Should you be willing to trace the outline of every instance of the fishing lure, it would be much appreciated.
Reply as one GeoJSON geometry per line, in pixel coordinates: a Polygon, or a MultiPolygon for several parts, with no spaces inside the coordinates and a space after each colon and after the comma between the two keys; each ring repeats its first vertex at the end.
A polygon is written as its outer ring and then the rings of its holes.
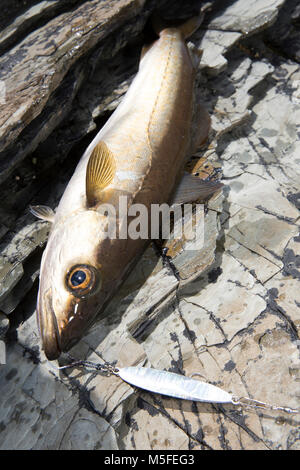
{"type": "Polygon", "coordinates": [[[214,385],[175,373],[157,369],[144,367],[136,367],[132,366],[128,367],[118,368],[111,364],[106,362],[103,364],[96,364],[92,362],[83,360],[79,360],[63,366],[58,367],[59,370],[77,366],[93,369],[108,375],[114,375],[133,386],[152,392],[171,397],[187,400],[212,403],[225,404],[232,404],[238,406],[270,410],[281,411],[292,414],[298,414],[300,410],[270,404],[247,397],[237,397],[229,393],[214,385]]]}

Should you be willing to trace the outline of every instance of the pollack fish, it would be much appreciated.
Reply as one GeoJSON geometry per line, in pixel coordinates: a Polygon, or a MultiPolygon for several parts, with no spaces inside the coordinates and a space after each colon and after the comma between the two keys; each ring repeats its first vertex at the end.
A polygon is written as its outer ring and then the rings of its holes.
{"type": "Polygon", "coordinates": [[[32,212],[39,217],[53,222],[47,245],[42,257],[37,305],[37,319],[44,350],[48,359],[55,359],[79,340],[98,314],[102,311],[141,255],[147,245],[147,239],[113,238],[106,237],[108,217],[101,209],[104,203],[114,206],[118,215],[119,196],[126,196],[127,210],[134,203],[142,204],[148,208],[153,204],[191,201],[209,195],[221,187],[220,183],[206,183],[191,175],[184,175],[184,166],[186,160],[207,137],[211,121],[206,110],[195,99],[195,77],[201,54],[187,46],[185,40],[199,25],[199,18],[192,18],[179,27],[169,27],[157,26],[158,39],[143,48],[138,72],[118,107],[85,151],[67,187],[55,212],[45,206],[32,206],[32,212]]]}

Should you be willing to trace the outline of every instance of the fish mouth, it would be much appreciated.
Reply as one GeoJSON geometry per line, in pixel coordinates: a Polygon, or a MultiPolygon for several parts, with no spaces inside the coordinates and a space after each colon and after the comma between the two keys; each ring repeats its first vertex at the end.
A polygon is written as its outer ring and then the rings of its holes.
{"type": "Polygon", "coordinates": [[[58,359],[62,352],[66,352],[79,341],[81,335],[77,335],[79,330],[83,329],[76,326],[76,321],[72,321],[76,315],[77,307],[74,312],[71,305],[69,314],[66,313],[65,317],[68,318],[64,327],[60,330],[52,302],[52,290],[50,287],[44,294],[41,299],[38,299],[37,316],[39,330],[44,352],[48,360],[53,360],[58,359]]]}
{"type": "Polygon", "coordinates": [[[56,316],[52,304],[52,290],[51,288],[46,291],[43,297],[42,302],[42,307],[40,310],[40,301],[38,304],[37,314],[40,333],[44,351],[46,356],[48,360],[53,360],[57,359],[60,355],[62,350],[61,343],[61,339],[56,316]]]}
{"type": "Polygon", "coordinates": [[[43,350],[48,360],[54,360],[59,358],[61,354],[71,349],[82,337],[85,331],[88,329],[98,312],[98,300],[93,298],[93,302],[89,304],[89,308],[87,308],[87,303],[83,304],[81,301],[72,299],[64,306],[63,312],[58,312],[58,317],[53,306],[52,288],[51,287],[42,294],[39,291],[37,306],[37,319],[43,350]]]}

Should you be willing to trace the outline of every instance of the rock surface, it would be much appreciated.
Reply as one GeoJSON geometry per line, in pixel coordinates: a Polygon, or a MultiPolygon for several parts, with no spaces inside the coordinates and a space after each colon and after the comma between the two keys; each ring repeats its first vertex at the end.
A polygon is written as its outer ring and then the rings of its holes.
{"type": "MultiPolygon", "coordinates": [[[[214,2],[202,26],[190,40],[204,51],[199,80],[200,97],[212,116],[212,131],[209,143],[190,161],[189,170],[203,177],[222,169],[224,190],[209,200],[204,212],[204,244],[198,250],[187,250],[187,245],[167,243],[169,258],[163,255],[161,245],[151,245],[98,322],[71,352],[74,357],[94,361],[117,361],[118,366],[144,365],[188,375],[198,372],[201,378],[239,396],[248,396],[275,404],[300,408],[299,384],[300,376],[299,349],[300,314],[299,279],[299,130],[300,112],[298,51],[287,46],[299,30],[299,8],[294,0],[259,0],[249,9],[249,1],[214,2]]],[[[115,0],[111,2],[84,1],[47,2],[26,2],[22,11],[14,9],[14,2],[5,2],[5,12],[10,20],[0,34],[2,87],[7,93],[1,95],[1,183],[6,199],[1,206],[0,315],[0,348],[5,334],[6,365],[0,365],[0,449],[299,449],[299,415],[285,415],[277,411],[240,410],[234,407],[180,401],[134,389],[114,376],[108,377],[74,368],[60,372],[46,360],[41,349],[34,315],[40,258],[49,230],[48,223],[34,220],[27,210],[29,203],[46,203],[55,206],[83,150],[120,101],[137,69],[140,48],[145,38],[145,23],[157,2],[115,0]]],[[[182,12],[182,2],[158,2],[178,17],[189,16],[198,7],[197,2],[187,2],[186,10],[182,12]]]]}

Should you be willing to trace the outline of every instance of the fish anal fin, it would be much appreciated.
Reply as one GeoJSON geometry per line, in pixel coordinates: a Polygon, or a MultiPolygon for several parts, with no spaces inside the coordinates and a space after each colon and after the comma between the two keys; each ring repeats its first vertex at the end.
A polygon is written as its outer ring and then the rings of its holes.
{"type": "Polygon", "coordinates": [[[199,199],[204,200],[218,190],[222,188],[223,184],[219,182],[215,181],[206,181],[202,180],[198,177],[190,174],[189,173],[185,173],[173,197],[172,204],[180,204],[187,203],[195,201],[199,199]]]}
{"type": "Polygon", "coordinates": [[[98,204],[101,200],[101,193],[113,180],[115,173],[115,163],[114,156],[105,143],[101,140],[94,148],[89,159],[86,172],[86,196],[88,205],[91,206],[98,204]]]}
{"type": "Polygon", "coordinates": [[[42,220],[45,220],[52,223],[54,222],[55,213],[54,212],[50,207],[43,205],[37,205],[35,206],[29,206],[29,209],[32,214],[38,218],[42,220]]]}

